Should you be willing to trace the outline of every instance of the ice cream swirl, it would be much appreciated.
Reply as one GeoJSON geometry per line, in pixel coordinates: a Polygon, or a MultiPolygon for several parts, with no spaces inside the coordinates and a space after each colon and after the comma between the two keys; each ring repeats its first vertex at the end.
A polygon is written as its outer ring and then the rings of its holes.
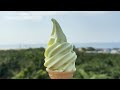
{"type": "Polygon", "coordinates": [[[52,19],[53,25],[53,29],[50,39],[48,43],[48,46],[45,51],[45,61],[44,66],[48,68],[46,69],[50,69],[52,70],[61,72],[74,71],[76,70],[75,66],[75,62],[77,57],[76,53],[73,50],[73,45],[67,42],[67,41],[66,37],[61,28],[58,22],[54,19],[52,19]]]}

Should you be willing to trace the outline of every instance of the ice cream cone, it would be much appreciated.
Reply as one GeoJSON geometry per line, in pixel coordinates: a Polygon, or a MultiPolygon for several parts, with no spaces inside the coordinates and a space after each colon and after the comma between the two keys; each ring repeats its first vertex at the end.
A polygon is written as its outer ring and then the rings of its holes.
{"type": "Polygon", "coordinates": [[[72,79],[73,77],[74,72],[60,72],[49,70],[47,70],[48,73],[50,78],[53,79],[72,79]]]}
{"type": "Polygon", "coordinates": [[[53,24],[53,28],[47,48],[46,47],[44,55],[45,57],[45,61],[44,66],[46,67],[46,71],[48,72],[50,78],[53,79],[72,79],[73,77],[73,75],[76,69],[75,64],[75,62],[77,58],[77,56],[74,50],[73,49],[73,45],[68,42],[67,43],[67,39],[60,26],[58,22],[54,19],[52,19],[53,24]],[[56,69],[58,70],[55,70],[56,69]]]}

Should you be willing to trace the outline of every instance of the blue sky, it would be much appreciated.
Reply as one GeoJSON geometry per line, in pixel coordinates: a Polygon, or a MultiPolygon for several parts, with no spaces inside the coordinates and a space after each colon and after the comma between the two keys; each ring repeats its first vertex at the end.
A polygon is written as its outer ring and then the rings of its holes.
{"type": "Polygon", "coordinates": [[[120,42],[120,12],[118,11],[0,11],[0,45],[9,44],[32,44],[47,43],[49,39],[50,35],[52,31],[52,25],[51,18],[55,18],[59,23],[68,40],[68,42],[73,43],[83,43],[102,42],[120,42]]]}

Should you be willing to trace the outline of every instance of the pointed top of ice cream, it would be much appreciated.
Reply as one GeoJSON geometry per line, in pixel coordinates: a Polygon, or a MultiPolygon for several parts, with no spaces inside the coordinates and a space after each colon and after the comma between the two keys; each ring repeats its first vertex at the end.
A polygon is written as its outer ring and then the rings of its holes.
{"type": "Polygon", "coordinates": [[[67,42],[67,41],[66,37],[61,28],[58,22],[53,18],[51,20],[53,23],[53,29],[51,35],[50,42],[49,40],[48,45],[51,45],[55,42],[61,43],[66,42],[67,42]]]}

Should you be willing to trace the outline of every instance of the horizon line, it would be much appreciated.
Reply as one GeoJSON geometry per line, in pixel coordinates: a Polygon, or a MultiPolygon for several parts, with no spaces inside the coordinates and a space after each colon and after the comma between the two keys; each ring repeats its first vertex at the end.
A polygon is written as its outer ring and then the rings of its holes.
{"type": "MultiPolygon", "coordinates": [[[[33,45],[44,44],[48,44],[46,43],[33,43],[35,44],[29,43],[19,43],[15,44],[0,44],[1,45],[33,45]]],[[[81,43],[79,44],[83,43],[81,44],[92,43],[120,43],[120,42],[75,42],[70,44],[78,44],[81,43]]],[[[69,42],[68,41],[68,43],[69,43],[69,42]]]]}

